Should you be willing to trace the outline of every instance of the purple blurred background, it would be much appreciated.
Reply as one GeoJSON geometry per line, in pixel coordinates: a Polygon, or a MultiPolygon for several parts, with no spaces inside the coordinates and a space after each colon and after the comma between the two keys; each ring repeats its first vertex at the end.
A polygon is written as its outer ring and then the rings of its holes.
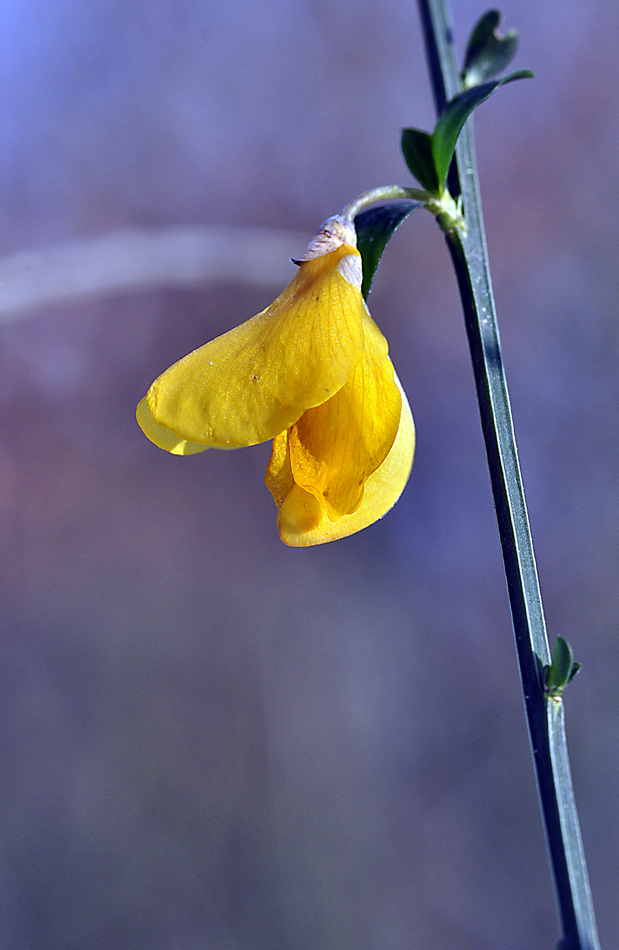
{"type": "MultiPolygon", "coordinates": [[[[0,599],[0,948],[13,950],[549,950],[559,936],[519,688],[500,553],[461,314],[446,249],[431,216],[419,212],[406,222],[386,250],[370,300],[415,413],[419,447],[410,483],[393,513],[358,536],[316,549],[289,550],[278,540],[273,503],[262,482],[269,446],[177,459],[162,453],[140,435],[134,407],[154,377],[182,354],[266,307],[287,280],[276,274],[259,285],[248,275],[242,251],[232,257],[239,277],[175,282],[46,303],[3,316],[0,325],[0,599]]],[[[6,0],[0,7],[0,254],[10,256],[6,292],[35,280],[39,253],[119,231],[222,225],[276,229],[292,257],[324,218],[368,187],[410,180],[398,151],[401,126],[433,127],[433,112],[415,3],[398,1],[227,3],[222,0],[6,0]]],[[[619,670],[616,658],[619,609],[618,94],[619,7],[609,0],[506,0],[504,24],[520,31],[521,49],[514,66],[534,69],[537,79],[509,86],[478,111],[475,124],[490,253],[515,420],[551,639],[568,637],[584,669],[566,695],[574,778],[603,945],[613,947],[619,927],[619,670]]],[[[459,49],[484,6],[453,0],[459,49]]]]}

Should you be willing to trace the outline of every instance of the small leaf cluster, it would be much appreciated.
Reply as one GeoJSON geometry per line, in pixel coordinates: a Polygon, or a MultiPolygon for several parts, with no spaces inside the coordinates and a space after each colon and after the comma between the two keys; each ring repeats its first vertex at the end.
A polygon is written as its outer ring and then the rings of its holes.
{"type": "Polygon", "coordinates": [[[498,79],[489,78],[504,70],[515,54],[517,47],[517,36],[515,31],[510,31],[503,37],[499,37],[496,30],[501,18],[499,11],[491,10],[482,17],[473,29],[467,48],[462,76],[463,90],[446,104],[432,134],[412,127],[402,131],[401,147],[408,168],[430,196],[439,199],[443,197],[448,174],[458,138],[465,123],[473,111],[499,87],[519,79],[533,77],[530,70],[520,70],[498,79]]]}
{"type": "Polygon", "coordinates": [[[571,681],[581,668],[581,664],[574,661],[572,647],[562,636],[558,636],[553,649],[551,663],[544,667],[544,686],[547,693],[553,697],[560,697],[566,685],[571,681]]]}
{"type": "Polygon", "coordinates": [[[423,188],[408,188],[409,198],[356,214],[357,245],[363,259],[363,297],[367,298],[383,250],[396,229],[412,211],[425,206],[434,215],[443,230],[466,229],[460,201],[453,198],[445,186],[459,135],[470,114],[499,87],[518,79],[532,77],[531,71],[522,70],[494,79],[511,61],[517,51],[517,34],[513,29],[501,37],[496,33],[502,15],[494,9],[482,16],[472,31],[467,47],[461,79],[462,89],[444,108],[432,134],[412,127],[402,131],[401,147],[407,166],[423,188]]]}

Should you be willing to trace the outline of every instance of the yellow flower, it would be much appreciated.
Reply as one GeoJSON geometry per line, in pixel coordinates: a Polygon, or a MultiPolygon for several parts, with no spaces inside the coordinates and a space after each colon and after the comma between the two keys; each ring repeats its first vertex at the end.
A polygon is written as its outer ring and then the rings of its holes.
{"type": "Polygon", "coordinates": [[[265,480],[279,510],[278,522],[281,539],[288,545],[305,546],[336,540],[358,531],[382,517],[396,502],[406,484],[412,463],[415,438],[411,410],[389,359],[387,342],[370,316],[361,293],[361,261],[351,224],[337,216],[328,220],[310,245],[292,282],[266,310],[181,359],[155,380],[137,410],[137,419],[145,434],[158,446],[174,454],[187,455],[213,447],[236,448],[274,439],[265,480]]]}

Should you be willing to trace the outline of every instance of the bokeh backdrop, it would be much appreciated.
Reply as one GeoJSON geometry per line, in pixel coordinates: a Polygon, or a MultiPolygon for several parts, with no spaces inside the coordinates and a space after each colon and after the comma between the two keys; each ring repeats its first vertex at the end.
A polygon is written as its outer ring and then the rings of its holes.
{"type": "MultiPolygon", "coordinates": [[[[154,377],[184,353],[264,308],[291,277],[305,238],[356,194],[381,184],[411,182],[398,152],[401,126],[432,127],[434,119],[416,8],[412,0],[130,0],[5,0],[0,10],[0,278],[0,464],[0,948],[8,950],[550,950],[559,935],[526,732],[498,541],[461,313],[446,248],[430,215],[419,212],[403,224],[385,253],[370,300],[415,414],[419,444],[410,484],[387,518],[357,536],[316,549],[288,550],[277,537],[274,505],[262,482],[269,446],[177,459],[162,453],[143,437],[134,420],[135,406],[154,377]],[[191,274],[168,247],[179,234],[207,241],[191,274]],[[82,253],[90,248],[103,290],[83,289],[82,253]],[[139,250],[155,237],[167,267],[139,250]],[[51,269],[46,291],[32,297],[44,265],[51,269]],[[119,267],[130,274],[125,286],[112,288],[119,267]],[[258,273],[248,259],[266,247],[258,273]],[[49,290],[62,263],[61,291],[49,290]],[[208,263],[226,245],[222,266],[208,263]]],[[[477,150],[500,325],[550,634],[567,636],[584,668],[565,697],[575,781],[603,946],[615,946],[619,929],[619,584],[618,89],[619,7],[611,0],[504,0],[505,28],[518,27],[522,44],[514,67],[531,67],[538,78],[506,87],[476,113],[477,150]]],[[[452,0],[459,50],[484,7],[470,0],[452,0]]]]}

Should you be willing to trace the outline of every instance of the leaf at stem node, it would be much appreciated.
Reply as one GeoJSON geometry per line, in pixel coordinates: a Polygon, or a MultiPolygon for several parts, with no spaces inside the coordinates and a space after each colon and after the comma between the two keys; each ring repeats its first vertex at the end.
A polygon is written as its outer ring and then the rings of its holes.
{"type": "Polygon", "coordinates": [[[574,661],[571,646],[562,636],[558,636],[554,646],[550,665],[544,666],[544,679],[545,691],[552,697],[557,698],[561,696],[565,687],[573,678],[581,668],[581,664],[574,661]]]}

